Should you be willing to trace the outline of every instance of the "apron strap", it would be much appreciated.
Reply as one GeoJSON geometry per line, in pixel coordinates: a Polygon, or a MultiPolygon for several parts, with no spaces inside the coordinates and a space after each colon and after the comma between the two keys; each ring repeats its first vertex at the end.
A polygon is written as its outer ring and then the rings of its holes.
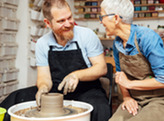
{"type": "Polygon", "coordinates": [[[48,46],[50,47],[50,51],[52,51],[53,47],[54,46],[48,46]]]}
{"type": "Polygon", "coordinates": [[[73,41],[70,43],[75,43],[78,50],[79,49],[80,49],[79,45],[78,45],[77,41],[73,41]]]}
{"type": "Polygon", "coordinates": [[[139,47],[138,42],[136,37],[136,33],[135,36],[135,38],[134,42],[139,53],[141,53],[139,47]]]}

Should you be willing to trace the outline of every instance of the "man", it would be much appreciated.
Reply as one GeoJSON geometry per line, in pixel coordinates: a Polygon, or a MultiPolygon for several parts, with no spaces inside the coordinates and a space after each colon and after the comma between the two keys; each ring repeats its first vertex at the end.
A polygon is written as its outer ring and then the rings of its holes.
{"type": "Polygon", "coordinates": [[[60,92],[64,94],[64,99],[73,100],[77,100],[86,102],[91,104],[94,108],[94,109],[91,115],[91,121],[107,121],[111,114],[110,109],[106,95],[99,82],[98,78],[106,74],[107,70],[106,64],[104,58],[103,52],[103,48],[98,37],[94,33],[94,32],[89,29],[82,27],[74,26],[74,20],[70,8],[68,4],[65,0],[45,0],[43,7],[43,14],[45,18],[44,21],[47,26],[53,30],[39,39],[36,45],[36,53],[38,76],[37,83],[38,91],[36,95],[37,104],[40,106],[40,98],[43,93],[54,92],[60,92]]]}

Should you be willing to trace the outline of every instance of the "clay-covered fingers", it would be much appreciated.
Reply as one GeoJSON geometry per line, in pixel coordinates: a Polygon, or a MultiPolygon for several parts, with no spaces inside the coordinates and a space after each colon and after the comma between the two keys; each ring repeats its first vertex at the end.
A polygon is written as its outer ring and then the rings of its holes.
{"type": "Polygon", "coordinates": [[[63,94],[66,95],[68,93],[74,92],[76,88],[79,81],[77,77],[74,75],[70,75],[66,76],[60,84],[59,83],[58,90],[62,90],[63,88],[63,94]]]}
{"type": "Polygon", "coordinates": [[[72,86],[72,92],[74,92],[77,86],[77,84],[76,84],[72,86]]]}
{"type": "Polygon", "coordinates": [[[71,91],[69,91],[68,79],[67,81],[67,79],[63,79],[63,81],[59,84],[58,89],[60,92],[63,88],[64,89],[63,92],[64,95],[68,94],[66,93],[71,91]]]}
{"type": "Polygon", "coordinates": [[[66,83],[64,87],[63,94],[65,95],[70,92],[69,89],[70,91],[68,81],[66,81],[66,83]]]}
{"type": "Polygon", "coordinates": [[[68,92],[71,93],[69,92],[74,92],[74,91],[76,87],[76,85],[74,85],[74,84],[70,82],[69,86],[68,87],[68,92]]]}
{"type": "Polygon", "coordinates": [[[70,93],[74,91],[75,90],[74,86],[75,88],[74,84],[73,84],[71,79],[69,80],[66,79],[64,80],[63,81],[59,86],[58,89],[60,89],[64,88],[63,93],[65,95],[68,93],[70,93]]]}
{"type": "Polygon", "coordinates": [[[43,86],[39,88],[35,97],[36,97],[36,101],[38,108],[39,109],[40,109],[41,103],[41,95],[47,93],[48,93],[48,87],[47,86],[43,86]]]}
{"type": "Polygon", "coordinates": [[[58,88],[59,91],[61,91],[64,86],[65,86],[66,82],[64,79],[59,85],[58,88]]]}

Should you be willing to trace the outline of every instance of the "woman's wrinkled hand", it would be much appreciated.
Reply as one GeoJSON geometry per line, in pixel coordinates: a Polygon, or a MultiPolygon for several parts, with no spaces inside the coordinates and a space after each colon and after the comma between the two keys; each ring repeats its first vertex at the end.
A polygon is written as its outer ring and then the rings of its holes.
{"type": "Polygon", "coordinates": [[[125,88],[130,89],[130,86],[129,86],[131,82],[127,77],[125,73],[123,72],[116,72],[115,77],[115,82],[125,88]]]}
{"type": "Polygon", "coordinates": [[[66,76],[59,85],[58,88],[58,90],[62,90],[63,87],[64,89],[63,94],[66,95],[67,93],[74,92],[79,82],[79,81],[78,77],[74,74],[70,74],[66,76]]]}
{"type": "Polygon", "coordinates": [[[123,110],[127,110],[127,111],[135,116],[137,114],[138,110],[138,105],[137,101],[130,97],[126,97],[125,99],[124,97],[124,100],[121,106],[123,110]]]}

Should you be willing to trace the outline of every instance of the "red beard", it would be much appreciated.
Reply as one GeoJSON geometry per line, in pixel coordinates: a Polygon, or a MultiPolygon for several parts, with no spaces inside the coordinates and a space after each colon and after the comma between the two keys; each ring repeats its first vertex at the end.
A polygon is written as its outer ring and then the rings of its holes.
{"type": "Polygon", "coordinates": [[[55,34],[63,40],[64,40],[68,41],[73,39],[74,35],[73,31],[74,25],[70,26],[72,27],[66,27],[62,29],[55,32],[55,34]]]}

